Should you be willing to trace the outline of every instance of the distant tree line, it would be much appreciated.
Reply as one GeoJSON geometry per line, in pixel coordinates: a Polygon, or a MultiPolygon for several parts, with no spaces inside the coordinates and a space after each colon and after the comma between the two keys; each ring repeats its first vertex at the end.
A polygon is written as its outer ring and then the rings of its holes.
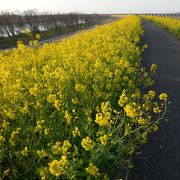
{"type": "Polygon", "coordinates": [[[103,20],[108,18],[108,15],[88,14],[71,13],[67,14],[55,14],[49,13],[43,12],[45,13],[40,13],[36,10],[29,10],[19,14],[11,12],[1,12],[0,15],[0,37],[13,37],[15,40],[21,34],[22,34],[24,30],[28,28],[32,33],[35,33],[49,31],[55,31],[58,33],[64,32],[64,29],[71,29],[71,31],[73,31],[77,29],[83,29],[84,27],[88,27],[96,24],[100,24],[103,20]]]}

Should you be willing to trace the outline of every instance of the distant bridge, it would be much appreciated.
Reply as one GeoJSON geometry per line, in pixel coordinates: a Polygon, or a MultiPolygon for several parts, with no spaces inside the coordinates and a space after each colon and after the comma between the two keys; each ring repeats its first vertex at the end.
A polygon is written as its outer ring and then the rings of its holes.
{"type": "Polygon", "coordinates": [[[130,15],[140,15],[144,16],[142,15],[147,16],[158,16],[173,17],[180,17],[180,13],[139,13],[141,14],[137,13],[133,14],[134,13],[130,14],[108,14],[111,15],[119,16],[130,15]]]}
{"type": "Polygon", "coordinates": [[[169,17],[167,16],[172,17],[180,17],[180,13],[145,13],[143,14],[135,14],[138,15],[153,16],[166,16],[169,17]]]}

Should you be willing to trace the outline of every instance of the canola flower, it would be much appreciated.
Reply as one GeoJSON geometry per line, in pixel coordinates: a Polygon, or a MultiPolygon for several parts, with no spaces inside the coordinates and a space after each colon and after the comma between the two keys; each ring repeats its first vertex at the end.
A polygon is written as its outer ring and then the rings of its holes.
{"type": "Polygon", "coordinates": [[[48,174],[48,168],[46,167],[40,167],[42,168],[38,169],[38,171],[41,177],[41,179],[46,179],[46,175],[48,174]]]}
{"type": "Polygon", "coordinates": [[[61,152],[62,148],[61,147],[61,142],[57,141],[59,142],[56,142],[54,146],[52,146],[52,150],[53,154],[57,154],[61,152]]]}
{"type": "Polygon", "coordinates": [[[23,33],[26,35],[31,35],[31,33],[29,29],[27,28],[25,29],[24,29],[23,33]]]}
{"type": "Polygon", "coordinates": [[[151,67],[150,71],[154,73],[156,73],[157,67],[157,65],[156,64],[152,64],[151,67]]]}
{"type": "Polygon", "coordinates": [[[28,156],[28,148],[26,147],[25,146],[24,150],[21,151],[21,154],[24,156],[28,156]]]}
{"type": "Polygon", "coordinates": [[[60,176],[61,175],[63,171],[62,170],[61,163],[57,160],[53,160],[55,161],[51,162],[49,166],[50,166],[49,169],[50,173],[54,175],[55,176],[60,176]]]}
{"type": "Polygon", "coordinates": [[[5,139],[1,134],[0,137],[0,142],[5,141],[5,139]]]}
{"type": "Polygon", "coordinates": [[[50,130],[49,128],[45,128],[44,130],[44,134],[47,135],[49,134],[50,130]]]}
{"type": "Polygon", "coordinates": [[[83,32],[68,39],[52,44],[38,45],[39,36],[32,35],[30,31],[25,34],[34,38],[30,42],[30,48],[18,41],[18,48],[0,53],[0,148],[1,160],[0,164],[2,167],[0,174],[1,178],[7,176],[7,179],[22,179],[22,173],[24,178],[37,179],[95,179],[93,178],[105,179],[112,178],[118,163],[118,169],[124,169],[129,158],[128,156],[133,154],[139,144],[147,142],[148,133],[158,130],[159,121],[163,118],[168,98],[166,94],[158,95],[153,89],[148,92],[153,82],[151,76],[156,72],[156,65],[152,65],[149,73],[141,66],[141,54],[143,50],[138,45],[143,33],[140,17],[135,16],[128,16],[122,19],[106,25],[96,27],[94,30],[83,32]],[[107,168],[111,166],[111,171],[107,168]],[[156,100],[159,95],[159,101],[156,100]]]}
{"type": "Polygon", "coordinates": [[[39,122],[39,119],[36,123],[35,132],[41,131],[43,124],[45,121],[44,120],[40,120],[39,122]]]}
{"type": "Polygon", "coordinates": [[[124,111],[125,111],[127,116],[133,118],[135,118],[137,115],[137,110],[130,104],[129,104],[124,107],[124,111]]]}
{"type": "Polygon", "coordinates": [[[122,107],[125,105],[128,100],[128,97],[127,97],[124,89],[123,91],[118,102],[118,104],[122,107]]]}
{"type": "Polygon", "coordinates": [[[102,145],[106,145],[108,140],[108,136],[106,135],[102,136],[99,138],[99,139],[102,145]]]}
{"type": "Polygon", "coordinates": [[[161,111],[162,110],[158,107],[154,107],[156,108],[153,108],[154,113],[160,113],[161,111]]]}
{"type": "Polygon", "coordinates": [[[99,170],[92,162],[91,164],[90,162],[89,167],[86,168],[86,171],[90,174],[96,177],[99,176],[100,176],[99,170]]]}
{"type": "Polygon", "coordinates": [[[159,99],[162,100],[167,101],[167,97],[168,97],[166,93],[163,93],[159,95],[159,99]]]}
{"type": "Polygon", "coordinates": [[[3,171],[3,177],[5,177],[9,175],[10,173],[10,169],[7,169],[3,171]]]}
{"type": "Polygon", "coordinates": [[[75,89],[78,93],[79,92],[83,93],[85,91],[86,87],[82,84],[76,84],[75,89]]]}
{"type": "Polygon", "coordinates": [[[76,128],[72,131],[74,137],[79,136],[80,136],[80,132],[78,127],[74,127],[76,128]]]}
{"type": "Polygon", "coordinates": [[[93,149],[94,145],[94,142],[88,137],[84,138],[83,139],[81,142],[82,147],[86,150],[88,151],[93,149]]]}
{"type": "Polygon", "coordinates": [[[47,151],[46,153],[44,149],[40,150],[37,150],[37,153],[40,158],[43,158],[48,156],[48,155],[47,151]]]}
{"type": "Polygon", "coordinates": [[[140,117],[138,120],[138,122],[140,125],[144,125],[148,122],[145,120],[145,118],[140,117]]]}
{"type": "Polygon", "coordinates": [[[96,119],[95,122],[101,126],[105,126],[109,125],[109,119],[106,117],[101,113],[97,113],[96,115],[96,119]]]}
{"type": "Polygon", "coordinates": [[[63,142],[62,149],[62,153],[65,154],[66,154],[71,146],[72,146],[68,140],[66,140],[63,142]]]}
{"type": "Polygon", "coordinates": [[[15,140],[19,133],[20,133],[21,129],[22,128],[18,128],[14,131],[12,131],[11,136],[9,140],[9,142],[11,145],[15,145],[15,140]]]}
{"type": "Polygon", "coordinates": [[[55,176],[60,176],[63,172],[64,174],[64,168],[67,166],[68,162],[67,158],[64,154],[59,161],[57,160],[55,160],[50,163],[49,164],[49,169],[50,173],[54,175],[55,176]]]}

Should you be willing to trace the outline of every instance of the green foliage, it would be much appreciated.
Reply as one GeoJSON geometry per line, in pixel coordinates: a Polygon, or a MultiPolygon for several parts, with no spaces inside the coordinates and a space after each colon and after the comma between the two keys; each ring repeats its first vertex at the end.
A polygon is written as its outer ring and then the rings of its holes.
{"type": "MultiPolygon", "coordinates": [[[[131,166],[129,159],[138,145],[147,141],[147,137],[150,132],[157,130],[160,119],[162,119],[166,110],[167,94],[160,94],[160,103],[154,101],[156,94],[153,90],[145,93],[149,87],[153,85],[153,80],[149,77],[155,72],[156,66],[152,65],[150,75],[142,68],[140,60],[141,50],[137,45],[143,33],[140,17],[132,16],[128,16],[121,20],[95,29],[89,32],[84,32],[61,42],[49,45],[45,44],[42,48],[38,46],[39,35],[30,41],[30,47],[27,47],[19,41],[17,49],[0,54],[0,154],[0,166],[1,178],[22,179],[28,178],[33,179],[107,179],[114,176],[118,172],[122,177],[125,168],[131,166]]],[[[25,32],[30,36],[32,36],[29,32],[25,32]]]]}

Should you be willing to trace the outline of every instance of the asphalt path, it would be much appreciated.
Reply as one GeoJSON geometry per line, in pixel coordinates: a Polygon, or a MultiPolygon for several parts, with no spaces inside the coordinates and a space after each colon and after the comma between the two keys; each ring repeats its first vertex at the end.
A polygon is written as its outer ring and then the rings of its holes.
{"type": "Polygon", "coordinates": [[[133,157],[134,163],[134,168],[130,171],[129,180],[180,180],[180,41],[164,30],[158,27],[154,23],[144,21],[143,24],[145,32],[143,42],[148,44],[147,50],[143,53],[142,60],[143,65],[148,69],[153,62],[158,65],[157,75],[155,79],[155,83],[154,88],[158,93],[167,92],[170,98],[171,103],[168,108],[168,111],[166,116],[167,120],[162,120],[160,126],[159,131],[150,135],[148,143],[142,146],[138,153],[133,157]]]}

